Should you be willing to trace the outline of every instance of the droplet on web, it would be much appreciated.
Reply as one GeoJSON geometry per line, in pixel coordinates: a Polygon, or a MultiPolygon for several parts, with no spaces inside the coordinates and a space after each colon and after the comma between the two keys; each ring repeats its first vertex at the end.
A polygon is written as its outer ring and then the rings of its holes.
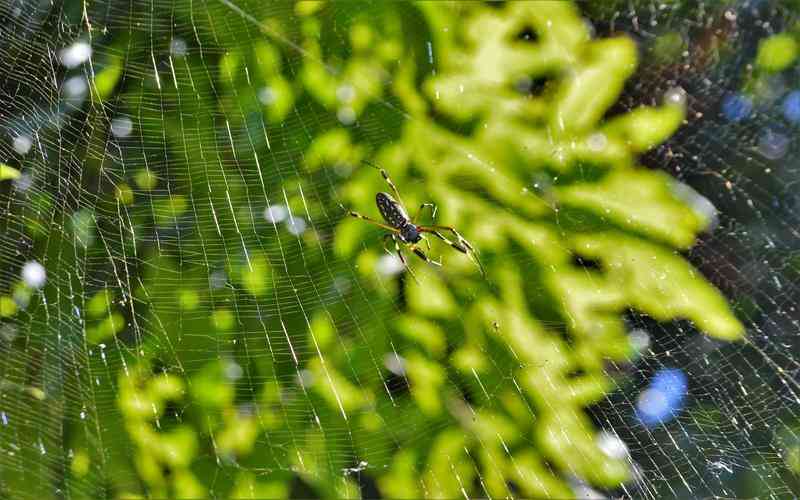
{"type": "Polygon", "coordinates": [[[789,121],[795,124],[800,123],[800,91],[796,90],[789,93],[784,100],[782,106],[784,116],[789,121]]]}
{"type": "Polygon", "coordinates": [[[236,362],[231,360],[224,365],[225,376],[230,380],[237,380],[242,377],[243,373],[242,367],[236,362]]]}
{"type": "Polygon", "coordinates": [[[310,371],[306,369],[302,369],[299,373],[297,377],[297,381],[302,387],[307,388],[313,386],[314,382],[314,374],[310,371]]]}
{"type": "Polygon", "coordinates": [[[336,292],[341,295],[345,294],[349,292],[351,288],[351,281],[348,279],[341,276],[337,276],[333,281],[333,287],[336,292]]]}
{"type": "Polygon", "coordinates": [[[260,102],[265,105],[269,105],[275,102],[276,97],[274,90],[268,86],[260,88],[257,95],[260,102]]]}
{"type": "Polygon", "coordinates": [[[394,352],[390,352],[385,354],[383,358],[384,366],[391,372],[396,375],[401,376],[405,374],[405,359],[401,356],[394,352]]]}
{"type": "Polygon", "coordinates": [[[21,134],[14,137],[12,142],[12,146],[15,152],[21,155],[27,154],[30,150],[32,146],[32,140],[29,136],[21,134]]]}
{"type": "Polygon", "coordinates": [[[628,457],[628,447],[621,438],[615,434],[604,430],[597,435],[596,442],[598,447],[607,457],[615,459],[623,459],[628,457]]]}
{"type": "Polygon", "coordinates": [[[350,125],[354,123],[356,118],[355,111],[351,107],[347,106],[342,106],[337,112],[337,119],[344,125],[350,125]]]}
{"type": "Polygon", "coordinates": [[[593,134],[588,137],[587,141],[587,145],[591,151],[600,151],[604,150],[607,145],[607,138],[605,134],[599,132],[593,134]]]}
{"type": "Polygon", "coordinates": [[[305,220],[299,217],[291,216],[286,223],[287,229],[292,235],[298,236],[305,232],[307,225],[305,220]]]}
{"type": "Polygon", "coordinates": [[[629,342],[632,348],[638,353],[642,352],[649,348],[650,344],[650,336],[646,330],[640,329],[633,329],[629,334],[629,342]]]}
{"type": "Polygon", "coordinates": [[[62,90],[65,96],[73,99],[82,97],[86,94],[88,87],[86,80],[83,76],[75,76],[66,80],[62,86],[62,90]]]}
{"type": "Polygon", "coordinates": [[[15,188],[20,191],[25,191],[29,189],[33,184],[33,179],[31,175],[27,172],[23,172],[17,180],[16,178],[13,182],[15,188]]]}
{"type": "Polygon", "coordinates": [[[740,121],[748,117],[752,110],[752,102],[746,97],[740,94],[729,94],[723,99],[722,106],[722,111],[724,115],[728,120],[736,122],[740,121]]]}
{"type": "Polygon", "coordinates": [[[377,272],[383,276],[392,276],[398,274],[404,270],[404,266],[399,257],[393,254],[383,254],[378,260],[376,267],[377,272]]]}
{"type": "Polygon", "coordinates": [[[227,282],[227,275],[222,271],[215,271],[210,275],[209,282],[210,280],[210,285],[212,289],[220,289],[224,287],[227,282]]]}
{"type": "Polygon", "coordinates": [[[22,268],[22,279],[29,288],[40,289],[46,283],[46,272],[44,267],[39,263],[35,261],[27,261],[22,268]]]}
{"type": "Polygon", "coordinates": [[[111,131],[114,136],[120,138],[127,137],[131,132],[133,128],[133,124],[131,120],[127,117],[117,117],[112,120],[111,127],[111,131]]]}
{"type": "Polygon", "coordinates": [[[277,223],[281,222],[287,218],[288,212],[285,206],[281,205],[271,205],[266,208],[264,213],[264,217],[268,222],[277,223]]]}
{"type": "Polygon", "coordinates": [[[71,45],[59,51],[59,58],[64,66],[71,69],[76,67],[83,63],[91,57],[92,49],[90,45],[84,41],[76,41],[71,45]]]}
{"type": "Polygon", "coordinates": [[[652,426],[671,420],[682,407],[688,390],[688,379],[682,370],[674,368],[660,370],[653,376],[647,389],[642,392],[637,400],[637,416],[645,425],[652,426]]]}
{"type": "Polygon", "coordinates": [[[666,396],[663,391],[652,389],[647,389],[641,393],[637,401],[637,409],[642,420],[648,422],[658,422],[665,416],[669,409],[669,403],[666,396]]]}
{"type": "Polygon", "coordinates": [[[685,106],[687,98],[686,92],[683,88],[679,87],[674,87],[665,92],[664,98],[666,103],[678,105],[685,106]]]}
{"type": "Polygon", "coordinates": [[[339,101],[343,103],[349,103],[354,99],[355,95],[355,89],[351,85],[347,84],[343,84],[338,87],[336,91],[336,96],[339,101]]]}
{"type": "Polygon", "coordinates": [[[733,473],[733,469],[731,465],[722,460],[716,460],[708,462],[709,467],[713,470],[719,472],[723,471],[729,473],[733,473]]]}
{"type": "Polygon", "coordinates": [[[767,129],[762,135],[760,139],[758,148],[761,154],[768,159],[775,160],[783,157],[787,152],[790,142],[789,138],[782,133],[767,129]]]}
{"type": "Polygon", "coordinates": [[[171,40],[170,45],[170,52],[173,56],[178,57],[184,57],[188,51],[188,47],[185,41],[181,38],[176,37],[171,40]]]}

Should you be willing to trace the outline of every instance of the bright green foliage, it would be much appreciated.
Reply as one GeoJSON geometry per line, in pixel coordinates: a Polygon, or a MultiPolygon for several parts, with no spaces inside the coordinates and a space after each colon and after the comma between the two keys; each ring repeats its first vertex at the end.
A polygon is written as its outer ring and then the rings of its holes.
{"type": "Polygon", "coordinates": [[[260,296],[267,292],[271,279],[267,257],[260,253],[256,253],[253,255],[248,255],[245,261],[231,270],[231,275],[238,275],[240,283],[246,291],[255,296],[260,296]]]}
{"type": "Polygon", "coordinates": [[[86,328],[86,333],[87,341],[91,344],[96,344],[109,339],[124,329],[125,325],[125,319],[118,313],[111,313],[104,319],[95,326],[86,328]]]}
{"type": "Polygon", "coordinates": [[[203,488],[189,468],[193,458],[197,451],[197,436],[190,426],[181,425],[167,432],[159,432],[158,420],[163,416],[165,405],[171,401],[180,401],[185,391],[184,385],[180,378],[168,375],[148,377],[145,365],[138,365],[134,371],[120,375],[118,404],[126,418],[126,430],[134,445],[133,458],[138,473],[148,486],[151,495],[159,497],[173,496],[180,497],[194,497],[203,495],[203,488]],[[167,474],[175,476],[167,478],[167,474]]]}
{"type": "Polygon", "coordinates": [[[94,95],[98,101],[103,101],[107,99],[111,96],[122,75],[123,68],[121,58],[117,57],[111,57],[106,62],[104,67],[97,72],[92,81],[92,90],[94,95]]]}
{"type": "MultiPolygon", "coordinates": [[[[704,333],[727,340],[741,339],[744,331],[721,296],[674,249],[688,248],[711,220],[682,197],[671,177],[637,166],[636,155],[663,142],[684,120],[680,94],[670,96],[661,107],[643,107],[605,122],[601,120],[636,67],[636,47],[626,38],[591,40],[585,25],[569,3],[518,2],[496,9],[461,4],[455,16],[452,6],[435,3],[421,4],[435,37],[436,74],[424,80],[422,94],[400,73],[395,87],[412,118],[406,121],[399,141],[376,152],[376,160],[390,172],[410,207],[429,200],[439,204],[440,223],[456,225],[478,247],[487,270],[487,284],[468,260],[440,245],[434,252],[443,254],[444,267],[438,272],[414,264],[421,283],[405,282],[409,310],[395,328],[413,341],[403,352],[414,401],[424,414],[452,424],[415,463],[402,454],[379,484],[385,494],[403,496],[394,484],[422,473],[428,496],[458,496],[459,484],[472,484],[471,467],[458,473],[464,448],[473,450],[490,495],[508,496],[507,481],[514,481],[528,496],[571,495],[562,475],[575,475],[599,486],[612,487],[629,478],[627,462],[605,456],[596,446],[594,430],[582,408],[601,400],[614,386],[603,370],[604,359],[624,360],[634,355],[621,317],[629,307],[661,320],[691,319],[704,333]],[[489,350],[496,359],[506,353],[522,392],[486,393],[484,387],[496,387],[502,374],[487,366],[480,353],[489,350]],[[478,420],[460,416],[459,400],[447,389],[454,378],[472,386],[478,395],[478,420]],[[437,360],[441,352],[439,321],[456,330],[447,336],[457,349],[451,364],[437,360]],[[432,109],[461,124],[456,133],[428,117],[432,109]],[[544,321],[559,316],[571,339],[570,345],[544,321]],[[538,79],[547,79],[540,93],[521,93],[516,89],[538,79]],[[600,270],[584,270],[573,264],[573,255],[598,262],[600,270]],[[527,26],[539,36],[534,43],[514,39],[527,26]],[[519,435],[534,436],[532,442],[513,444],[519,435]],[[513,261],[503,256],[511,248],[519,248],[513,261]],[[510,457],[500,446],[513,446],[510,457]],[[557,465],[555,474],[544,462],[557,465]],[[534,412],[519,410],[531,404],[534,412]]],[[[374,213],[370,194],[383,189],[379,175],[365,166],[346,187],[351,206],[364,213],[374,213]]],[[[362,248],[357,242],[374,230],[362,222],[346,219],[337,232],[336,250],[347,257],[362,248]]],[[[366,279],[376,279],[372,265],[359,266],[366,279]]],[[[358,258],[363,265],[377,262],[358,258]]]]}
{"type": "Polygon", "coordinates": [[[0,181],[5,180],[14,179],[18,179],[21,175],[18,170],[6,164],[0,163],[0,181]]]}
{"type": "Polygon", "coordinates": [[[153,210],[155,214],[155,220],[157,225],[161,226],[176,225],[180,216],[184,214],[188,207],[188,201],[184,195],[172,195],[166,198],[153,202],[153,210]]]}
{"type": "Polygon", "coordinates": [[[18,307],[15,301],[11,297],[7,296],[0,296],[0,317],[9,317],[14,315],[17,311],[18,307]]]}
{"type": "Polygon", "coordinates": [[[798,54],[798,44],[793,35],[785,33],[775,35],[763,40],[759,45],[755,63],[757,66],[769,72],[775,72],[784,70],[793,63],[798,54]]]}
{"type": "Polygon", "coordinates": [[[140,189],[147,190],[151,190],[156,187],[158,180],[156,176],[149,169],[143,169],[135,174],[134,179],[137,185],[140,189]]]}

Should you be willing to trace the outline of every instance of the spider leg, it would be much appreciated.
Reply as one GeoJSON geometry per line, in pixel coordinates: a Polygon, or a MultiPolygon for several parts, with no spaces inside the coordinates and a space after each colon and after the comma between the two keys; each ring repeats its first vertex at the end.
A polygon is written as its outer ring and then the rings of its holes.
{"type": "Polygon", "coordinates": [[[389,176],[386,170],[367,160],[361,160],[366,164],[375,168],[379,170],[383,178],[391,188],[398,202],[405,208],[405,204],[403,203],[398,189],[389,176]]]}
{"type": "Polygon", "coordinates": [[[430,259],[418,246],[412,244],[411,249],[414,254],[415,254],[427,263],[438,266],[441,266],[441,263],[430,259]]]}
{"type": "Polygon", "coordinates": [[[417,212],[411,220],[413,224],[413,222],[418,221],[425,207],[431,208],[432,212],[431,219],[435,219],[437,211],[437,206],[432,203],[423,203],[419,208],[417,212]]]}
{"type": "Polygon", "coordinates": [[[466,254],[467,253],[475,251],[473,247],[456,229],[451,226],[445,226],[434,225],[430,226],[417,226],[417,229],[421,232],[428,232],[435,235],[456,249],[466,254]],[[440,231],[450,231],[454,236],[456,241],[452,242],[441,234],[440,231]]]}
{"type": "MultiPolygon", "coordinates": [[[[432,251],[432,247],[429,239],[427,238],[423,235],[421,235],[422,240],[424,241],[427,247],[428,252],[432,251]]],[[[442,261],[440,256],[440,260],[438,262],[433,260],[434,259],[429,259],[431,263],[435,265],[440,266],[442,265],[442,261]]]]}
{"type": "Polygon", "coordinates": [[[388,248],[387,243],[387,239],[391,239],[394,243],[394,253],[396,253],[404,267],[415,281],[419,284],[419,282],[416,277],[416,276],[408,264],[398,242],[397,237],[393,234],[386,234],[383,238],[383,243],[384,249],[389,255],[393,255],[393,252],[388,248]]]}
{"type": "Polygon", "coordinates": [[[348,215],[355,218],[360,219],[377,226],[395,233],[399,232],[399,230],[393,227],[378,221],[354,211],[349,210],[342,205],[340,205],[345,211],[348,215]]]}
{"type": "Polygon", "coordinates": [[[480,261],[477,257],[474,247],[454,228],[449,226],[418,226],[418,230],[421,232],[427,232],[436,236],[452,247],[461,252],[468,255],[479,268],[482,275],[485,276],[485,271],[480,261]],[[455,236],[456,242],[452,241],[443,235],[440,231],[449,231],[455,236]]]}
{"type": "Polygon", "coordinates": [[[431,251],[432,249],[431,245],[430,240],[422,235],[421,236],[423,241],[425,241],[428,251],[431,251]]]}
{"type": "Polygon", "coordinates": [[[394,235],[391,235],[393,240],[395,244],[395,249],[398,256],[411,277],[419,285],[419,281],[416,276],[416,275],[408,264],[403,254],[398,241],[394,235]]]}

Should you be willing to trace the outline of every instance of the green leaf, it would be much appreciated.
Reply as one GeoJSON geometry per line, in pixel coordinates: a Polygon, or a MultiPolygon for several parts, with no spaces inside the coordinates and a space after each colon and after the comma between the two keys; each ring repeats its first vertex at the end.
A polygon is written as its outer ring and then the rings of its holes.
{"type": "Polygon", "coordinates": [[[696,234],[707,226],[710,221],[676,196],[674,187],[677,181],[662,172],[631,169],[619,169],[611,172],[600,181],[570,185],[557,190],[558,200],[565,205],[589,210],[623,228],[639,232],[655,239],[659,239],[680,248],[686,248],[693,244],[696,234]]]}
{"type": "Polygon", "coordinates": [[[769,72],[779,72],[789,67],[797,57],[798,53],[798,44],[792,35],[786,33],[771,36],[761,41],[759,44],[755,62],[757,66],[769,72]]]}
{"type": "Polygon", "coordinates": [[[21,174],[18,170],[4,163],[0,163],[0,181],[7,180],[11,180],[20,178],[21,174]]]}
{"type": "Polygon", "coordinates": [[[104,68],[95,74],[93,82],[93,89],[98,100],[102,102],[108,99],[112,96],[113,92],[123,73],[122,59],[118,57],[110,57],[104,68]]]}
{"type": "Polygon", "coordinates": [[[113,302],[114,297],[113,292],[107,289],[104,289],[93,296],[86,305],[87,314],[89,318],[99,318],[108,312],[113,302]]]}
{"type": "Polygon", "coordinates": [[[678,254],[644,240],[619,233],[610,232],[576,236],[573,240],[575,251],[581,255],[601,262],[605,273],[612,286],[623,291],[627,300],[636,308],[651,315],[657,320],[666,321],[676,318],[690,319],[703,331],[722,340],[741,340],[744,335],[744,327],[732,313],[725,299],[700,273],[678,254]]]}
{"type": "Polygon", "coordinates": [[[239,276],[239,281],[247,292],[256,297],[263,296],[270,287],[272,280],[272,271],[268,263],[267,257],[260,251],[256,251],[245,261],[238,265],[234,271],[239,276]]]}
{"type": "Polygon", "coordinates": [[[681,124],[685,116],[683,104],[675,104],[671,103],[658,108],[652,107],[641,107],[611,120],[603,127],[603,131],[610,136],[620,136],[634,152],[644,152],[661,143],[675,132],[681,124]]]}
{"type": "Polygon", "coordinates": [[[308,362],[306,366],[312,376],[312,389],[317,393],[322,396],[330,408],[337,412],[350,412],[370,403],[373,398],[368,392],[362,390],[349,381],[332,366],[317,357],[308,362]]]}
{"type": "Polygon", "coordinates": [[[444,352],[446,348],[446,339],[443,331],[436,323],[415,317],[402,317],[397,324],[398,330],[406,337],[418,343],[435,356],[441,356],[444,352]]]}
{"type": "Polygon", "coordinates": [[[125,318],[120,314],[116,312],[112,312],[103,320],[97,325],[93,327],[87,327],[86,332],[87,341],[91,344],[98,344],[111,338],[125,328],[125,318]]]}
{"type": "MultiPolygon", "coordinates": [[[[407,285],[407,289],[409,305],[412,310],[422,315],[432,317],[452,317],[458,311],[458,306],[452,294],[442,281],[440,277],[426,269],[420,278],[420,282],[412,282],[407,285]]],[[[421,270],[416,273],[420,274],[421,270]]]]}
{"type": "Polygon", "coordinates": [[[411,393],[422,411],[426,414],[432,416],[438,415],[442,409],[442,404],[439,392],[441,386],[445,380],[445,374],[442,366],[438,363],[429,360],[420,354],[415,352],[406,357],[406,373],[411,383],[411,393]]]}
{"type": "Polygon", "coordinates": [[[0,317],[5,318],[13,316],[18,311],[18,306],[15,300],[11,297],[4,295],[0,296],[0,317]]]}
{"type": "Polygon", "coordinates": [[[555,103],[555,109],[551,119],[551,129],[558,135],[574,132],[581,133],[596,125],[609,107],[616,101],[625,81],[633,72],[637,63],[637,51],[635,43],[627,38],[613,38],[594,42],[590,45],[587,63],[577,67],[574,76],[567,80],[555,103]]]}

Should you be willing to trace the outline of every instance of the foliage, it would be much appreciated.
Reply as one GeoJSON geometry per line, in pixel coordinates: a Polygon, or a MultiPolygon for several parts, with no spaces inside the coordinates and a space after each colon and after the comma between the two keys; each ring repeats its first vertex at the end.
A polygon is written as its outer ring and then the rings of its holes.
{"type": "MultiPolygon", "coordinates": [[[[58,336],[60,350],[35,367],[8,364],[5,377],[21,386],[40,380],[50,412],[14,439],[60,448],[69,470],[65,486],[75,493],[104,491],[117,496],[287,496],[300,481],[319,496],[358,496],[358,474],[371,478],[383,495],[395,497],[482,495],[570,497],[576,480],[611,489],[630,479],[629,461],[602,453],[586,409],[613,390],[616,382],[604,369],[608,360],[627,362],[638,355],[627,334],[624,316],[631,309],[660,321],[686,319],[708,335],[725,340],[741,339],[744,331],[721,295],[681,254],[712,221],[698,195],[665,174],[639,165],[636,158],[667,139],[683,123],[683,95],[676,89],[659,106],[609,113],[637,64],[637,48],[629,38],[594,39],[573,5],[565,2],[522,2],[493,7],[467,1],[339,7],[317,2],[298,2],[289,27],[254,2],[241,5],[245,12],[265,12],[255,23],[224,11],[197,17],[190,2],[178,2],[170,15],[194,29],[197,47],[145,78],[129,69],[170,50],[121,26],[96,74],[95,103],[82,119],[106,131],[105,105],[137,119],[142,145],[128,144],[124,169],[87,154],[82,170],[98,178],[96,205],[70,216],[65,236],[46,225],[64,193],[41,193],[24,229],[51,263],[42,302],[20,314],[0,302],[0,314],[15,315],[30,334],[52,317],[64,317],[58,336]],[[464,256],[436,243],[431,254],[444,259],[440,269],[411,262],[420,282],[380,274],[381,231],[340,213],[335,202],[375,215],[374,194],[386,188],[367,158],[387,168],[411,211],[425,201],[437,203],[439,223],[455,225],[480,251],[486,277],[464,256]],[[303,221],[333,221],[296,235],[254,214],[263,204],[283,203],[303,221]],[[77,393],[94,408],[51,405],[65,393],[77,393]],[[349,40],[340,40],[328,30],[349,23],[349,40]],[[342,292],[341,280],[357,280],[360,293],[342,292]],[[395,355],[394,375],[376,355],[395,355]],[[353,263],[331,279],[332,262],[353,263]],[[304,176],[291,175],[290,162],[304,167],[304,176]],[[61,418],[71,431],[58,441],[61,418]],[[408,392],[386,385],[394,376],[408,392]],[[165,155],[158,161],[147,155],[154,147],[165,155]],[[228,13],[224,28],[212,20],[228,13]]],[[[54,332],[48,333],[17,349],[49,350],[54,332]]],[[[92,132],[85,150],[103,145],[100,132],[92,132]]],[[[25,474],[7,476],[10,490],[25,483],[25,474]]]]}
{"type": "MultiPolygon", "coordinates": [[[[576,476],[609,488],[629,478],[626,462],[607,457],[600,450],[583,408],[601,399],[614,385],[604,372],[605,359],[625,360],[633,356],[621,315],[630,307],[663,321],[686,317],[710,335],[730,340],[742,337],[742,325],[731,315],[722,297],[670,248],[686,249],[709,223],[709,214],[700,213],[667,176],[635,166],[636,155],[662,142],[683,120],[682,95],[671,94],[660,108],[642,108],[602,121],[636,65],[636,47],[626,38],[591,40],[585,24],[568,4],[517,3],[500,9],[458,7],[464,11],[453,17],[452,6],[422,4],[436,41],[437,75],[425,80],[419,93],[414,90],[411,70],[398,76],[397,92],[411,115],[399,140],[376,154],[400,186],[424,186],[428,189],[403,193],[409,206],[431,199],[439,205],[443,224],[455,224],[474,239],[488,268],[489,283],[484,282],[466,260],[446,256],[442,273],[426,272],[420,285],[406,280],[408,308],[401,331],[431,330],[404,352],[413,395],[421,411],[460,429],[443,431],[441,439],[459,439],[447,455],[453,465],[476,460],[490,495],[511,495],[507,484],[516,483],[524,496],[569,496],[565,477],[576,476]],[[452,409],[464,402],[442,382],[443,375],[476,396],[471,420],[452,409]],[[448,325],[448,341],[456,346],[448,359],[425,344],[446,335],[437,324],[448,325]],[[575,265],[575,256],[598,263],[598,270],[575,265]],[[439,116],[456,123],[457,132],[429,117],[439,116]],[[485,351],[498,366],[513,367],[509,373],[489,365],[485,351]],[[523,39],[527,29],[536,34],[535,44],[523,39]],[[501,387],[499,394],[488,394],[482,386],[501,387]],[[512,377],[520,392],[502,382],[512,377]],[[517,411],[532,404],[532,415],[517,411]],[[463,330],[452,322],[464,317],[463,330]]],[[[354,206],[369,214],[369,194],[381,188],[379,177],[364,168],[345,191],[354,206]]],[[[358,221],[346,219],[339,228],[337,245],[343,256],[351,254],[370,229],[358,221]]],[[[422,469],[411,469],[412,475],[432,473],[442,452],[434,444],[422,469]]],[[[425,493],[445,497],[458,495],[463,480],[425,493]]],[[[394,464],[395,474],[408,473],[408,459],[402,454],[394,464]]],[[[360,267],[368,280],[375,272],[368,264],[360,267]]]]}

